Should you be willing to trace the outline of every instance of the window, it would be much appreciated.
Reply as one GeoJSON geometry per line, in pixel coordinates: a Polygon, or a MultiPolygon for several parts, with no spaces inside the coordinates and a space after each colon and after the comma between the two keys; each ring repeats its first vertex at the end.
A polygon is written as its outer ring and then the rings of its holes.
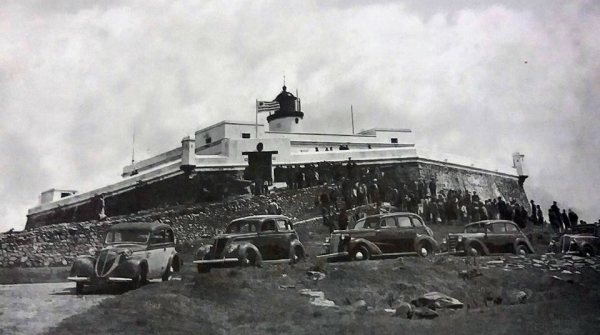
{"type": "Polygon", "coordinates": [[[150,242],[154,244],[160,244],[165,242],[165,234],[164,230],[160,230],[162,231],[157,231],[152,233],[151,241],[150,242]]]}
{"type": "Polygon", "coordinates": [[[275,221],[271,220],[269,220],[264,222],[263,222],[261,226],[261,231],[264,232],[271,231],[275,231],[275,221]]]}
{"type": "Polygon", "coordinates": [[[172,230],[168,229],[166,231],[166,236],[165,241],[168,242],[174,242],[174,235],[172,230]]]}
{"type": "Polygon", "coordinates": [[[150,234],[146,231],[128,230],[120,230],[118,231],[113,231],[108,233],[105,240],[107,244],[108,243],[131,242],[143,243],[147,242],[150,234]]]}
{"type": "Polygon", "coordinates": [[[376,226],[379,221],[379,218],[375,217],[371,217],[366,219],[363,227],[366,228],[372,228],[376,226]]]}
{"type": "Polygon", "coordinates": [[[251,137],[250,133],[242,133],[242,137],[243,139],[247,139],[251,138],[251,137]]]}
{"type": "Polygon", "coordinates": [[[413,227],[411,221],[409,217],[397,217],[398,225],[398,227],[403,228],[413,227]]]}
{"type": "Polygon", "coordinates": [[[412,221],[413,225],[416,227],[423,227],[423,222],[417,218],[414,218],[413,216],[412,221]]]}
{"type": "Polygon", "coordinates": [[[291,225],[287,222],[284,220],[278,220],[276,221],[277,225],[278,231],[283,231],[292,230],[291,225]]]}
{"type": "Polygon", "coordinates": [[[359,219],[353,229],[362,229],[366,227],[364,227],[366,220],[362,219],[360,221],[359,219]]]}
{"type": "Polygon", "coordinates": [[[71,193],[67,193],[63,192],[62,194],[61,192],[61,198],[67,197],[71,195],[71,193]]]}
{"type": "Polygon", "coordinates": [[[391,138],[391,143],[396,144],[398,143],[398,139],[396,138],[391,138]]]}
{"type": "Polygon", "coordinates": [[[395,217],[388,217],[383,219],[382,219],[380,224],[381,228],[395,228],[396,226],[396,222],[394,218],[395,217]]]}
{"type": "Polygon", "coordinates": [[[518,233],[519,231],[518,227],[516,225],[508,223],[506,223],[506,231],[512,233],[518,233]]]}
{"type": "Polygon", "coordinates": [[[496,233],[505,233],[506,231],[506,227],[504,223],[494,223],[493,226],[493,232],[496,233]]]}
{"type": "Polygon", "coordinates": [[[211,137],[207,137],[205,140],[206,144],[210,144],[212,141],[211,137]]]}

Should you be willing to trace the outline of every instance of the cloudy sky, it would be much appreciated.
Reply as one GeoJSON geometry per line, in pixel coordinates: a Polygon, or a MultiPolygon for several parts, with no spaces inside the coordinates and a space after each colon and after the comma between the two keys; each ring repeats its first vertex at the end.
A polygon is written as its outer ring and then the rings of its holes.
{"type": "Polygon", "coordinates": [[[305,130],[351,132],[349,108],[354,105],[356,130],[379,126],[413,128],[418,146],[510,165],[512,151],[524,152],[530,176],[526,183],[527,194],[547,208],[552,199],[578,210],[581,218],[592,222],[600,217],[600,121],[600,4],[596,1],[346,1],[158,1],[20,0],[0,2],[0,231],[24,228],[27,209],[37,203],[40,192],[52,188],[68,188],[84,192],[119,180],[122,167],[131,161],[133,128],[136,132],[136,161],[179,146],[182,136],[225,119],[254,121],[254,99],[271,100],[280,92],[284,72],[290,91],[299,91],[305,116],[305,130]]]}

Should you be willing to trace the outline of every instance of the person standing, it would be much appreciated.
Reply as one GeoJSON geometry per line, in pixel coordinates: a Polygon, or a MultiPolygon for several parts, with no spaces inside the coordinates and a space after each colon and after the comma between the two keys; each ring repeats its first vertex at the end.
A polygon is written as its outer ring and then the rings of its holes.
{"type": "Polygon", "coordinates": [[[544,224],[544,220],[543,213],[540,207],[540,205],[536,205],[537,213],[537,221],[539,225],[543,225],[544,224]]]}
{"type": "Polygon", "coordinates": [[[433,178],[432,178],[429,183],[429,188],[431,195],[432,199],[435,199],[437,196],[437,189],[436,180],[433,178]]]}
{"type": "Polygon", "coordinates": [[[348,223],[349,219],[345,209],[343,208],[338,216],[338,224],[339,230],[347,230],[348,226],[348,223]]]}
{"type": "Polygon", "coordinates": [[[568,209],[568,217],[571,224],[571,226],[577,225],[578,223],[578,216],[575,212],[570,209],[568,209]]]}
{"type": "Polygon", "coordinates": [[[567,229],[571,227],[571,226],[568,215],[564,209],[563,208],[561,215],[561,219],[564,225],[565,229],[567,229]]]}

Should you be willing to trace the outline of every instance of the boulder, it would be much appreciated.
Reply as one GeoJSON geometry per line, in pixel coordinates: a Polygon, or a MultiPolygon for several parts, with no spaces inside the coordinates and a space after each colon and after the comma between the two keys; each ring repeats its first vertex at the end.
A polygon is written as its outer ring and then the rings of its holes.
{"type": "Polygon", "coordinates": [[[431,309],[438,309],[443,308],[458,309],[463,308],[464,304],[458,300],[442,293],[438,292],[431,292],[425,294],[419,298],[412,301],[411,303],[417,307],[427,307],[431,309]]]}
{"type": "Polygon", "coordinates": [[[399,316],[400,317],[409,319],[412,318],[413,314],[413,308],[411,304],[404,302],[402,302],[402,303],[395,307],[395,316],[399,316]]]}
{"type": "Polygon", "coordinates": [[[425,307],[421,307],[419,308],[415,308],[412,313],[413,313],[413,318],[418,319],[433,319],[438,317],[439,315],[437,312],[429,308],[425,307]]]}

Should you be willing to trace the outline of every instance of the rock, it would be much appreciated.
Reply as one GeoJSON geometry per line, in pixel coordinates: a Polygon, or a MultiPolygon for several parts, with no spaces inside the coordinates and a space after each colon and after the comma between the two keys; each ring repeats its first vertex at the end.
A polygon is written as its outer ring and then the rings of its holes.
{"type": "Polygon", "coordinates": [[[454,309],[458,309],[463,308],[464,304],[458,300],[442,293],[438,292],[432,292],[425,294],[419,298],[412,301],[411,303],[417,307],[427,307],[431,309],[449,308],[454,309]]]}
{"type": "Polygon", "coordinates": [[[560,273],[565,274],[572,274],[572,272],[567,270],[564,270],[560,273]]]}
{"type": "Polygon", "coordinates": [[[357,311],[355,312],[364,313],[368,310],[368,306],[365,300],[359,300],[352,304],[352,307],[357,311]]]}
{"type": "Polygon", "coordinates": [[[433,310],[430,309],[425,307],[420,307],[422,308],[415,308],[412,313],[413,313],[413,318],[420,319],[432,319],[436,318],[440,315],[439,314],[433,310]]]}
{"type": "Polygon", "coordinates": [[[307,276],[309,276],[312,280],[317,281],[324,279],[326,276],[324,273],[316,271],[307,271],[307,276]]]}
{"type": "Polygon", "coordinates": [[[413,313],[413,309],[411,304],[404,302],[403,301],[400,305],[396,306],[394,315],[397,316],[408,319],[412,317],[413,313]]]}

